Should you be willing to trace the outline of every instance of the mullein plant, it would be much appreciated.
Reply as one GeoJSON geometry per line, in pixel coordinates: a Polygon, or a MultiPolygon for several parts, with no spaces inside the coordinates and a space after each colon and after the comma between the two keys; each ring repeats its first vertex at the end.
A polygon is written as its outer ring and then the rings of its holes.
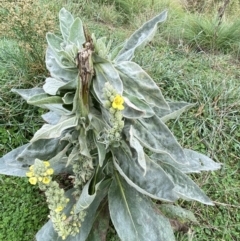
{"type": "Polygon", "coordinates": [[[37,185],[45,193],[50,212],[48,221],[36,235],[37,241],[53,241],[57,240],[82,241],[106,240],[107,231],[111,220],[121,241],[175,241],[171,220],[197,221],[192,213],[173,203],[180,198],[197,201],[209,205],[214,204],[187,174],[220,169],[220,165],[203,154],[181,147],[165,123],[169,120],[177,117],[194,105],[183,102],[167,102],[156,84],[151,78],[139,65],[132,61],[135,52],[151,40],[157,29],[158,24],[166,20],[168,12],[164,11],[146,23],[135,32],[122,44],[113,49],[105,37],[97,39],[85,31],[80,18],[75,18],[64,7],[59,13],[61,37],[51,33],[47,33],[46,65],[51,77],[46,78],[42,88],[24,89],[13,89],[12,91],[22,96],[28,103],[48,110],[42,117],[46,123],[34,134],[30,142],[8,153],[0,159],[0,173],[8,175],[27,177],[32,185],[37,185]],[[71,189],[65,192],[53,177],[67,172],[73,184],[71,189]],[[158,200],[157,204],[152,199],[158,200]]]}

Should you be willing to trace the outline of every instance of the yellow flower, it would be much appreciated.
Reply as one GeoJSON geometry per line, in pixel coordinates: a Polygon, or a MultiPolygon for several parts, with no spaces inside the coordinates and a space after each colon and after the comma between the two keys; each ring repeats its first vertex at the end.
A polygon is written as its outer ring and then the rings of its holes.
{"type": "Polygon", "coordinates": [[[42,162],[44,163],[45,167],[49,167],[50,165],[51,164],[47,161],[42,162]]]}
{"type": "Polygon", "coordinates": [[[50,169],[47,169],[46,173],[49,175],[51,175],[55,172],[54,171],[52,168],[48,168],[50,169]]]}
{"type": "Polygon", "coordinates": [[[34,175],[35,174],[31,171],[29,172],[27,172],[26,175],[28,177],[33,177],[34,175]]]}
{"type": "Polygon", "coordinates": [[[120,95],[116,95],[112,103],[112,107],[115,109],[119,110],[123,110],[124,109],[123,102],[124,104],[124,100],[122,96],[120,95]]]}
{"type": "Polygon", "coordinates": [[[32,164],[29,168],[30,171],[33,171],[34,164],[33,166],[32,164]]]}
{"type": "Polygon", "coordinates": [[[60,212],[64,209],[63,208],[62,206],[58,206],[55,210],[55,212],[60,212]]]}
{"type": "Polygon", "coordinates": [[[51,180],[49,177],[43,177],[42,183],[43,182],[45,184],[49,184],[51,180]]]}
{"type": "Polygon", "coordinates": [[[29,181],[32,185],[36,185],[37,181],[37,178],[35,177],[31,177],[30,176],[29,181]]]}

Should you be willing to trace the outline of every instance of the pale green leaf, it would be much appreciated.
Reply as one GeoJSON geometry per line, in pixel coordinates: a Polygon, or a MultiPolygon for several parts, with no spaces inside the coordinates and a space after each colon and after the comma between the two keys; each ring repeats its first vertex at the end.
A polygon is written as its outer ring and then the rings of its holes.
{"type": "Polygon", "coordinates": [[[61,121],[57,124],[56,125],[44,124],[41,129],[40,129],[36,132],[31,140],[31,142],[34,142],[40,139],[47,139],[56,138],[60,137],[62,132],[67,129],[74,127],[76,127],[78,123],[78,118],[75,116],[71,117],[70,117],[61,121]]]}
{"type": "Polygon", "coordinates": [[[193,200],[209,205],[213,205],[212,201],[208,198],[204,192],[185,174],[180,171],[176,168],[168,164],[161,162],[159,162],[159,164],[164,170],[175,185],[174,191],[182,198],[186,200],[193,200]]]}
{"type": "Polygon", "coordinates": [[[66,93],[62,99],[64,103],[64,104],[69,105],[69,104],[73,104],[73,100],[74,100],[75,93],[69,92],[67,93],[66,93]]]}
{"type": "Polygon", "coordinates": [[[143,46],[152,39],[157,29],[157,24],[165,21],[167,17],[167,11],[165,10],[155,17],[142,25],[138,30],[133,33],[124,45],[124,46],[118,54],[116,58],[115,59],[116,62],[126,61],[130,60],[134,57],[134,53],[136,49],[143,46]]]}
{"type": "Polygon", "coordinates": [[[46,53],[46,66],[50,73],[52,77],[53,77],[57,79],[61,79],[62,81],[67,82],[77,79],[78,73],[78,71],[76,67],[71,69],[66,68],[62,68],[56,60],[56,58],[53,51],[48,46],[46,53]]]}
{"type": "Polygon", "coordinates": [[[27,101],[32,97],[36,95],[43,94],[44,92],[45,91],[41,88],[33,88],[31,89],[11,89],[12,92],[15,93],[19,94],[21,97],[27,101]]]}
{"type": "Polygon", "coordinates": [[[187,222],[192,221],[190,222],[196,223],[198,222],[194,214],[190,211],[179,206],[175,206],[171,204],[161,204],[159,207],[161,211],[162,211],[165,216],[171,219],[176,219],[182,222],[187,222]]]}
{"type": "Polygon", "coordinates": [[[116,174],[109,191],[109,207],[111,219],[120,239],[123,241],[173,241],[175,240],[173,232],[170,223],[167,218],[163,217],[157,209],[153,205],[150,199],[148,199],[143,195],[139,193],[133,188],[126,183],[118,174],[116,174]]]}
{"type": "Polygon", "coordinates": [[[133,133],[136,138],[146,147],[154,152],[159,153],[167,153],[177,162],[182,163],[186,163],[187,161],[183,150],[173,135],[164,123],[156,116],[152,116],[154,117],[148,118],[140,119],[134,123],[133,128],[133,133]]]}
{"type": "Polygon", "coordinates": [[[32,97],[28,99],[27,103],[31,105],[41,106],[40,107],[43,105],[50,104],[63,104],[63,101],[61,97],[59,96],[51,96],[47,94],[43,93],[45,94],[40,94],[33,96],[32,97]]]}
{"type": "Polygon", "coordinates": [[[54,53],[56,53],[61,50],[62,50],[61,44],[63,41],[63,39],[59,38],[59,37],[52,33],[47,33],[46,37],[48,45],[54,53]]]}
{"type": "Polygon", "coordinates": [[[74,20],[74,19],[71,13],[64,8],[62,8],[59,13],[60,29],[63,37],[65,41],[68,39],[70,28],[74,20]]]}
{"type": "Polygon", "coordinates": [[[134,96],[141,100],[144,100],[148,105],[153,106],[157,106],[164,109],[169,109],[169,107],[162,94],[159,88],[150,76],[137,64],[133,62],[128,61],[124,61],[117,64],[115,66],[118,71],[123,83],[124,88],[124,92],[125,92],[129,95],[134,96]]]}
{"type": "Polygon", "coordinates": [[[60,87],[65,85],[66,83],[60,80],[54,78],[49,77],[47,78],[46,78],[44,86],[43,84],[43,89],[45,92],[46,93],[50,95],[56,95],[58,91],[58,90],[60,87]]]}
{"type": "Polygon", "coordinates": [[[137,162],[136,158],[131,157],[131,153],[127,152],[126,148],[119,147],[113,150],[114,158],[114,164],[116,168],[123,178],[127,181],[129,185],[133,186],[136,190],[152,198],[165,201],[175,201],[178,196],[173,193],[174,185],[162,168],[149,158],[145,155],[146,165],[146,173],[144,176],[144,172],[137,162]]]}
{"type": "Polygon", "coordinates": [[[61,116],[56,113],[57,112],[50,111],[46,113],[41,116],[45,122],[47,122],[49,124],[54,125],[58,123],[61,117],[61,116]]]}
{"type": "Polygon", "coordinates": [[[83,28],[82,22],[80,18],[76,18],[72,24],[70,30],[69,34],[68,41],[77,45],[79,49],[83,48],[83,45],[86,41],[83,28]]]}

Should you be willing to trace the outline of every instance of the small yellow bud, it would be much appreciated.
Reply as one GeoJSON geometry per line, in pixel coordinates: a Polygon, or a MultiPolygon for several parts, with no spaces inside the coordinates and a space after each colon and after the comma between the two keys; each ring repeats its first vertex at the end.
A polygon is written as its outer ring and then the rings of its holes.
{"type": "Polygon", "coordinates": [[[42,182],[41,181],[44,179],[42,177],[38,177],[38,181],[42,182]]]}
{"type": "Polygon", "coordinates": [[[64,209],[63,208],[62,206],[58,206],[55,210],[55,212],[60,212],[64,209]]]}
{"type": "Polygon", "coordinates": [[[50,165],[51,164],[47,161],[42,162],[44,163],[45,167],[49,167],[50,165]]]}
{"type": "Polygon", "coordinates": [[[31,165],[29,168],[30,171],[33,171],[34,165],[31,165]]]}
{"type": "Polygon", "coordinates": [[[46,173],[49,175],[51,175],[55,172],[54,171],[52,168],[48,168],[50,169],[47,169],[46,173]]]}

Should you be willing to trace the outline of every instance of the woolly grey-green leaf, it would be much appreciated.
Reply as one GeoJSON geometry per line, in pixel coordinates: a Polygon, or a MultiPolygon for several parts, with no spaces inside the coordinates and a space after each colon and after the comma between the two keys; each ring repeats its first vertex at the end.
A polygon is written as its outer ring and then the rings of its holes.
{"type": "Polygon", "coordinates": [[[175,119],[179,117],[182,113],[188,110],[194,106],[196,104],[191,104],[184,102],[168,102],[168,104],[170,108],[169,110],[164,109],[154,106],[153,109],[156,115],[161,118],[161,120],[165,123],[171,119],[175,119]]]}
{"type": "Polygon", "coordinates": [[[44,124],[41,129],[38,130],[34,135],[30,142],[34,142],[40,139],[45,139],[58,138],[64,130],[74,127],[76,127],[78,123],[78,118],[75,116],[71,117],[70,117],[61,121],[57,124],[56,125],[44,124]]]}
{"type": "Polygon", "coordinates": [[[63,102],[62,98],[58,96],[51,96],[47,94],[42,93],[44,94],[35,95],[29,98],[27,102],[29,104],[38,106],[42,106],[46,104],[62,104],[63,102]]]}
{"type": "Polygon", "coordinates": [[[113,181],[110,188],[108,197],[109,201],[109,207],[111,219],[118,234],[118,235],[122,241],[173,241],[175,240],[173,232],[170,223],[167,218],[163,217],[159,212],[153,205],[150,199],[148,199],[143,195],[138,192],[132,187],[128,185],[123,178],[122,178],[116,173],[113,181]]]}
{"type": "Polygon", "coordinates": [[[32,165],[34,160],[37,158],[43,160],[48,160],[55,156],[58,153],[64,149],[64,147],[69,143],[65,141],[61,141],[61,138],[55,138],[53,139],[40,139],[34,142],[28,144],[24,150],[17,156],[17,161],[19,161],[23,163],[28,163],[26,164],[32,165]]]}
{"type": "Polygon", "coordinates": [[[132,186],[138,191],[152,198],[161,200],[166,201],[175,201],[178,197],[173,191],[174,187],[175,187],[173,183],[161,167],[145,155],[146,165],[146,173],[144,173],[143,169],[137,164],[137,160],[132,158],[131,155],[130,150],[127,152],[126,148],[119,147],[119,148],[113,150],[114,158],[114,164],[119,173],[121,174],[128,184],[132,186]]]}
{"type": "Polygon", "coordinates": [[[51,75],[51,77],[53,77],[57,79],[61,79],[62,81],[67,82],[77,79],[78,73],[77,69],[76,67],[72,69],[66,69],[68,68],[63,69],[56,60],[56,58],[53,51],[48,47],[46,53],[46,66],[49,71],[51,75]]]}
{"type": "Polygon", "coordinates": [[[133,134],[142,144],[142,145],[156,153],[167,153],[176,161],[180,163],[185,163],[187,162],[184,151],[183,151],[181,147],[173,135],[164,123],[156,116],[152,116],[154,117],[148,118],[140,119],[134,123],[133,128],[132,127],[133,134]]]}
{"type": "MultiPolygon", "coordinates": [[[[6,175],[17,176],[22,177],[26,177],[26,173],[28,170],[28,165],[25,164],[16,160],[18,156],[29,144],[27,144],[22,146],[21,146],[13,150],[2,157],[0,159],[0,173],[6,175]]],[[[33,162],[35,160],[32,160],[32,164],[33,162]]]]}
{"type": "Polygon", "coordinates": [[[127,61],[126,61],[115,64],[115,66],[118,71],[123,83],[124,88],[124,92],[125,92],[129,95],[136,97],[141,100],[143,100],[151,106],[156,106],[160,108],[167,109],[168,111],[169,107],[162,94],[160,90],[156,84],[148,74],[137,64],[133,62],[127,61]]]}
{"type": "Polygon", "coordinates": [[[41,88],[33,88],[31,89],[11,89],[12,92],[15,93],[19,94],[21,97],[27,101],[32,97],[39,94],[43,94],[44,92],[45,91],[41,88]]]}
{"type": "Polygon", "coordinates": [[[118,94],[122,95],[123,91],[123,85],[121,80],[117,71],[114,67],[110,62],[105,62],[103,63],[95,64],[95,78],[93,82],[93,88],[96,95],[99,100],[103,103],[104,103],[105,99],[103,95],[103,90],[105,86],[105,83],[109,82],[114,88],[117,92],[118,94]]]}
{"type": "Polygon", "coordinates": [[[147,42],[151,41],[157,29],[157,24],[165,21],[167,17],[167,11],[165,10],[155,17],[142,25],[138,30],[134,32],[126,42],[123,47],[120,51],[115,59],[116,62],[126,61],[130,60],[134,57],[134,53],[139,47],[143,47],[147,42]]]}
{"type": "Polygon", "coordinates": [[[179,170],[184,173],[199,173],[202,171],[213,171],[217,170],[221,168],[221,164],[215,162],[210,158],[203,154],[187,149],[183,149],[186,157],[187,163],[179,163],[174,160],[170,155],[171,154],[163,153],[155,153],[151,155],[151,157],[156,163],[160,163],[161,162],[169,164],[175,167],[179,170]]]}
{"type": "Polygon", "coordinates": [[[180,171],[176,168],[168,164],[160,162],[160,166],[162,167],[169,177],[173,182],[175,186],[174,191],[182,198],[186,200],[193,200],[209,205],[213,205],[213,203],[212,202],[200,188],[185,174],[180,171]]]}
{"type": "Polygon", "coordinates": [[[58,93],[58,89],[66,84],[66,83],[58,79],[49,77],[45,80],[45,84],[43,85],[43,89],[45,92],[46,93],[50,95],[56,95],[58,93]]]}

